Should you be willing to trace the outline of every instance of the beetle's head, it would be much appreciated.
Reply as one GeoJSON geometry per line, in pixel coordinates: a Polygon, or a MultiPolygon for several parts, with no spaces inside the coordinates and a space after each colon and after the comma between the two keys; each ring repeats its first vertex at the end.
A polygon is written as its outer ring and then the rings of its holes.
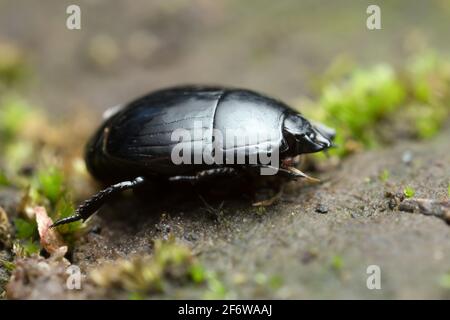
{"type": "Polygon", "coordinates": [[[313,125],[301,115],[296,113],[289,113],[284,120],[283,136],[288,146],[288,153],[293,156],[298,154],[319,152],[328,148],[333,145],[332,141],[335,135],[335,131],[332,129],[320,124],[313,125]]]}

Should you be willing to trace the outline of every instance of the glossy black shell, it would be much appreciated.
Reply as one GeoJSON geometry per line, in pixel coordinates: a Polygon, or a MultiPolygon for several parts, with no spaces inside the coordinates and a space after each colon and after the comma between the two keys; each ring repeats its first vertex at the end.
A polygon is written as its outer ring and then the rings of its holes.
{"type": "MultiPolygon", "coordinates": [[[[237,152],[247,146],[245,153],[259,152],[279,148],[282,153],[286,148],[283,137],[283,122],[287,114],[295,112],[282,102],[249,90],[205,87],[177,87],[153,92],[127,105],[107,120],[89,142],[86,151],[86,163],[91,174],[100,180],[111,181],[132,178],[138,175],[166,177],[181,175],[193,174],[206,168],[220,166],[218,165],[175,165],[171,159],[171,151],[176,142],[172,141],[171,136],[173,131],[181,128],[191,131],[200,123],[205,130],[217,129],[222,130],[244,128],[256,133],[276,132],[269,140],[259,141],[252,146],[235,143],[232,148],[237,152]]],[[[202,137],[204,143],[211,143],[212,134],[202,137]]]]}

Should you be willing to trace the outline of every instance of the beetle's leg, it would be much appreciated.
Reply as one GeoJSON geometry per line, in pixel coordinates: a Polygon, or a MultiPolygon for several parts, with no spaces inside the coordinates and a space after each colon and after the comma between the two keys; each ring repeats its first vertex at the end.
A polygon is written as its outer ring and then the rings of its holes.
{"type": "Polygon", "coordinates": [[[280,185],[279,189],[276,194],[268,199],[267,199],[253,203],[252,202],[252,206],[259,207],[261,206],[266,207],[271,206],[276,202],[281,199],[282,196],[284,191],[284,185],[280,185]]]}
{"type": "Polygon", "coordinates": [[[93,214],[107,201],[114,195],[125,190],[132,189],[145,183],[146,181],[144,177],[138,177],[135,179],[130,181],[126,181],[115,184],[99,192],[87,200],[76,209],[75,214],[69,217],[60,219],[51,226],[54,227],[76,221],[81,220],[85,220],[93,214]]]}
{"type": "Polygon", "coordinates": [[[169,181],[197,181],[202,180],[209,177],[218,176],[226,176],[233,175],[237,173],[235,168],[230,167],[220,167],[222,168],[218,168],[210,169],[198,172],[196,175],[186,176],[181,175],[179,176],[174,176],[169,178],[169,181]]]}
{"type": "Polygon", "coordinates": [[[225,202],[223,200],[220,204],[217,209],[212,206],[208,203],[206,201],[199,193],[198,196],[203,203],[207,212],[212,215],[215,219],[215,220],[219,220],[219,218],[222,214],[223,211],[222,210],[225,202]]]}

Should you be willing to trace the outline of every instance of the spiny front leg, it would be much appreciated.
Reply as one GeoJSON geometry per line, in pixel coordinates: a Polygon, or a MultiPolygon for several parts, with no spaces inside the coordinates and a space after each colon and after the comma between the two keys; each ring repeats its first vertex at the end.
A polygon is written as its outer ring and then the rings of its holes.
{"type": "Polygon", "coordinates": [[[60,219],[54,223],[51,227],[54,227],[72,222],[80,220],[85,220],[93,214],[106,202],[114,195],[121,192],[125,190],[132,189],[145,183],[146,183],[146,179],[143,177],[137,177],[136,179],[129,181],[124,181],[108,187],[106,189],[102,190],[89,199],[87,200],[76,209],[75,214],[69,217],[60,219]]]}

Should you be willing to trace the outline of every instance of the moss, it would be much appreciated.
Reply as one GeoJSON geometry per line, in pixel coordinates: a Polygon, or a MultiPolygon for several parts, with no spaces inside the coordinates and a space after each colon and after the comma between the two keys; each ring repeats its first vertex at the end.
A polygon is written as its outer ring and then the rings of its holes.
{"type": "Polygon", "coordinates": [[[408,186],[403,190],[403,192],[406,198],[411,198],[415,195],[415,191],[412,187],[408,186]]]}
{"type": "Polygon", "coordinates": [[[145,298],[145,296],[138,292],[133,292],[129,294],[128,299],[129,300],[144,300],[145,298]]]}
{"type": "MultiPolygon", "coordinates": [[[[74,214],[75,208],[71,200],[68,195],[64,195],[57,202],[53,219],[54,221],[60,219],[68,217],[74,214]]],[[[59,232],[67,243],[71,244],[75,241],[78,234],[80,232],[84,229],[84,225],[82,221],[77,221],[72,223],[64,225],[58,227],[59,232]]]]}
{"type": "Polygon", "coordinates": [[[344,266],[344,262],[343,258],[339,255],[336,255],[332,257],[331,262],[330,264],[332,269],[337,272],[343,271],[342,270],[344,266]]]}
{"type": "Polygon", "coordinates": [[[8,272],[12,272],[15,268],[15,264],[13,262],[1,259],[0,258],[0,263],[8,272]]]}
{"type": "Polygon", "coordinates": [[[423,105],[414,108],[413,113],[421,116],[414,116],[414,122],[416,135],[421,139],[427,139],[432,137],[437,134],[443,125],[446,120],[448,113],[442,105],[437,105],[433,106],[429,105],[423,105]]]}
{"type": "Polygon", "coordinates": [[[386,65],[379,65],[367,70],[361,69],[355,70],[346,81],[336,84],[330,84],[324,87],[322,96],[319,103],[323,107],[326,112],[325,122],[340,129],[336,138],[336,144],[343,146],[345,141],[349,139],[353,139],[360,142],[367,147],[372,147],[377,144],[376,135],[374,130],[377,123],[385,119],[391,113],[404,101],[406,93],[405,89],[398,79],[393,69],[386,65]]]}
{"type": "Polygon", "coordinates": [[[37,226],[36,222],[23,219],[17,218],[13,220],[15,228],[15,237],[16,239],[13,245],[13,250],[18,257],[27,257],[40,252],[40,245],[38,241],[39,237],[37,226]]]}
{"type": "Polygon", "coordinates": [[[51,168],[42,169],[38,172],[37,177],[37,187],[44,197],[50,200],[51,204],[54,205],[60,200],[64,193],[64,184],[63,173],[58,169],[54,167],[49,167],[51,168]]]}
{"type": "Polygon", "coordinates": [[[339,73],[340,77],[334,77],[322,82],[321,93],[317,101],[307,101],[301,108],[308,117],[322,122],[337,129],[337,135],[335,141],[338,147],[329,153],[344,156],[362,148],[372,148],[388,142],[393,142],[397,138],[396,130],[402,133],[396,125],[401,123],[409,129],[411,138],[427,139],[433,137],[442,127],[450,116],[450,61],[432,52],[428,52],[412,57],[401,68],[396,69],[386,64],[381,64],[368,68],[349,68],[339,73]]]}
{"type": "Polygon", "coordinates": [[[224,284],[219,278],[216,272],[208,272],[207,277],[207,290],[203,293],[203,298],[208,300],[215,299],[213,300],[220,299],[224,299],[226,298],[228,294],[228,290],[226,286],[224,284]]]}
{"type": "Polygon", "coordinates": [[[10,185],[10,182],[6,174],[3,170],[0,169],[0,186],[6,186],[10,185]]]}
{"type": "Polygon", "coordinates": [[[447,273],[443,275],[439,278],[439,285],[444,289],[450,290],[450,272],[447,273]]]}
{"type": "Polygon", "coordinates": [[[266,284],[267,280],[267,276],[263,273],[259,272],[255,274],[254,279],[254,280],[257,284],[262,285],[266,284]]]}
{"type": "Polygon", "coordinates": [[[269,290],[276,290],[280,288],[283,284],[283,278],[280,276],[276,275],[272,275],[270,276],[264,273],[260,272],[256,273],[253,279],[254,281],[257,285],[262,286],[269,290]]]}
{"type": "Polygon", "coordinates": [[[29,74],[29,69],[26,60],[25,56],[20,48],[11,43],[1,42],[0,45],[0,84],[3,84],[7,86],[11,86],[16,85],[26,78],[29,74]]]}
{"type": "MultiPolygon", "coordinates": [[[[42,142],[48,141],[48,133],[55,134],[55,132],[46,131],[45,128],[37,129],[33,126],[49,125],[46,121],[42,122],[41,112],[35,110],[23,99],[19,95],[8,94],[1,100],[0,117],[0,136],[3,142],[0,146],[0,150],[4,156],[0,173],[0,185],[7,185],[23,189],[25,193],[19,211],[23,214],[22,218],[15,220],[16,236],[19,241],[17,245],[24,247],[18,251],[29,252],[34,252],[39,242],[36,224],[33,217],[33,207],[38,206],[45,206],[50,216],[53,220],[74,214],[74,208],[67,183],[66,173],[62,170],[63,164],[55,146],[48,145],[43,146],[42,142]],[[24,168],[29,168],[24,175],[24,168]]],[[[73,244],[83,226],[80,222],[61,227],[58,230],[69,244],[73,244]]]]}
{"type": "Polygon", "coordinates": [[[10,278],[11,274],[14,270],[16,267],[15,263],[12,262],[12,255],[8,252],[5,250],[0,250],[0,299],[4,298],[5,288],[10,278]]]}
{"type": "MultiPolygon", "coordinates": [[[[55,147],[50,145],[42,147],[42,143],[45,139],[44,128],[37,132],[42,132],[42,137],[27,134],[27,129],[40,122],[41,113],[35,110],[23,99],[16,95],[8,95],[1,100],[2,106],[0,110],[0,135],[5,143],[0,144],[0,148],[4,155],[4,161],[0,173],[0,185],[10,185],[24,190],[25,194],[19,211],[24,214],[23,219],[15,220],[16,232],[16,237],[20,240],[32,238],[32,242],[39,239],[35,236],[24,236],[31,233],[37,236],[37,226],[32,217],[33,206],[42,205],[47,207],[50,217],[54,219],[71,215],[74,209],[69,193],[60,158],[55,157],[55,147]],[[30,168],[27,174],[23,174],[23,168],[30,168]],[[31,159],[39,159],[34,161],[31,159]]],[[[77,231],[81,229],[82,223],[75,223],[59,228],[67,242],[72,243],[75,238],[77,231]]]]}
{"type": "Polygon", "coordinates": [[[380,175],[379,177],[382,182],[387,182],[389,180],[390,174],[389,170],[385,169],[384,169],[380,175]]]}
{"type": "Polygon", "coordinates": [[[450,64],[446,59],[434,51],[428,51],[410,57],[408,62],[406,65],[406,70],[412,94],[415,99],[426,104],[435,104],[439,98],[449,94],[448,84],[450,83],[450,64]]]}
{"type": "Polygon", "coordinates": [[[13,220],[16,232],[16,238],[21,239],[21,240],[37,238],[38,235],[37,230],[37,225],[35,221],[29,221],[24,219],[18,218],[17,218],[13,220]]]}
{"type": "Polygon", "coordinates": [[[7,161],[5,165],[5,169],[7,173],[11,176],[11,180],[19,181],[21,177],[21,169],[31,162],[34,157],[34,145],[29,141],[20,140],[7,144],[5,147],[4,154],[7,161]]]}
{"type": "Polygon", "coordinates": [[[284,281],[282,277],[278,275],[274,275],[269,278],[268,283],[269,287],[274,290],[278,289],[282,287],[284,283],[284,281]]]}
{"type": "Polygon", "coordinates": [[[128,299],[139,300],[149,298],[155,294],[164,293],[169,296],[180,289],[196,290],[200,297],[206,299],[223,299],[228,296],[229,291],[216,272],[208,271],[194,256],[189,248],[176,242],[172,237],[168,240],[155,240],[153,256],[141,256],[126,260],[119,260],[114,263],[108,264],[92,272],[90,276],[93,283],[99,287],[108,289],[113,288],[121,290],[125,292],[128,299]]]}
{"type": "Polygon", "coordinates": [[[24,255],[26,256],[30,256],[34,254],[38,254],[40,252],[41,248],[39,242],[30,240],[29,240],[22,242],[22,246],[24,251],[24,255]]]}
{"type": "Polygon", "coordinates": [[[13,252],[15,253],[16,257],[28,257],[39,253],[41,248],[39,242],[30,238],[31,239],[21,240],[16,240],[13,245],[13,252]]]}
{"type": "Polygon", "coordinates": [[[119,288],[128,292],[131,297],[138,295],[141,297],[145,297],[151,294],[168,291],[172,286],[187,285],[198,286],[207,283],[212,286],[215,286],[214,279],[194,257],[189,248],[183,245],[176,243],[174,239],[166,241],[159,240],[155,241],[154,251],[153,256],[145,256],[137,257],[131,260],[121,260],[113,264],[104,266],[100,269],[94,271],[91,275],[93,282],[99,286],[108,288],[112,287],[119,288]]]}
{"type": "Polygon", "coordinates": [[[26,124],[32,115],[32,109],[26,100],[15,94],[10,93],[2,97],[0,101],[0,136],[5,144],[9,142],[17,136],[26,124]]]}
{"type": "Polygon", "coordinates": [[[204,267],[200,264],[199,263],[195,263],[190,267],[189,272],[191,278],[194,283],[203,283],[206,279],[206,271],[204,267]]]}

